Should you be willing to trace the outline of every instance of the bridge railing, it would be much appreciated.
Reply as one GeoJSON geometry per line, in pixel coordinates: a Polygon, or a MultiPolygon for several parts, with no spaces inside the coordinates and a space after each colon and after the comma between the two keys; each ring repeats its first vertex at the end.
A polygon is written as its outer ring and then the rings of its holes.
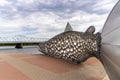
{"type": "Polygon", "coordinates": [[[49,40],[47,39],[49,38],[40,38],[26,37],[14,37],[10,38],[6,37],[0,37],[0,43],[37,43],[45,41],[49,40]]]}

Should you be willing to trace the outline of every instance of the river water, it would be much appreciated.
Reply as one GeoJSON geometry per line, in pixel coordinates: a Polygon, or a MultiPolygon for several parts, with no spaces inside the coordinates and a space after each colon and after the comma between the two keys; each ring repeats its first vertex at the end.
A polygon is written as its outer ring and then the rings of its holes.
{"type": "Polygon", "coordinates": [[[0,53],[20,53],[33,54],[41,54],[41,52],[39,52],[38,47],[39,46],[23,46],[23,48],[21,49],[17,49],[13,46],[0,46],[0,53]]]}

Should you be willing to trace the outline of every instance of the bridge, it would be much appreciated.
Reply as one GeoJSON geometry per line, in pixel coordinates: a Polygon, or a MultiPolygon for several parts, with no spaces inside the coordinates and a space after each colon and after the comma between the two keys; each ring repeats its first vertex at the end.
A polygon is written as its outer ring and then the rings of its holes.
{"type": "MultiPolygon", "coordinates": [[[[0,43],[3,44],[1,43],[5,44],[14,43],[16,44],[15,48],[22,48],[23,45],[21,44],[26,43],[38,43],[43,42],[48,40],[48,38],[38,38],[32,37],[28,37],[21,35],[17,36],[11,37],[0,37],[0,43]]],[[[64,32],[68,31],[72,31],[73,30],[70,24],[68,23],[70,22],[68,22],[65,28],[64,32]]]]}
{"type": "Polygon", "coordinates": [[[13,43],[16,44],[15,48],[22,48],[23,45],[21,44],[26,43],[38,43],[43,42],[48,40],[48,38],[42,38],[30,37],[19,35],[20,36],[7,37],[0,37],[0,44],[9,44],[13,43]]]}

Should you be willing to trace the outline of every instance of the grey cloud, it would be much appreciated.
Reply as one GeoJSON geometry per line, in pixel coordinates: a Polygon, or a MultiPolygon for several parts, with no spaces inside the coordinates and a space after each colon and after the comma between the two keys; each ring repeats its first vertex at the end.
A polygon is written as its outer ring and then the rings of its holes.
{"type": "MultiPolygon", "coordinates": [[[[74,29],[78,29],[83,30],[85,26],[87,26],[97,24],[98,27],[100,23],[101,25],[101,20],[105,20],[104,16],[106,9],[101,10],[94,10],[94,5],[95,5],[102,1],[100,0],[92,0],[94,1],[88,0],[6,0],[10,3],[9,4],[4,6],[0,6],[0,17],[3,19],[7,20],[7,22],[12,21],[16,21],[15,25],[16,24],[20,24],[15,26],[20,27],[21,27],[19,31],[18,29],[19,34],[27,35],[31,35],[33,34],[38,35],[36,34],[41,34],[41,36],[54,35],[55,33],[62,32],[65,27],[67,22],[70,21],[70,22],[74,27],[74,29]],[[98,25],[98,21],[100,21],[99,23],[98,25]],[[96,21],[97,19],[97,23],[96,21]],[[104,17],[101,17],[102,16],[104,17]],[[99,18],[101,19],[98,19],[99,18]]],[[[16,30],[13,34],[17,32],[16,30]]],[[[10,25],[5,25],[8,26],[10,25]]],[[[10,22],[9,24],[11,24],[10,22]]]]}
{"type": "MultiPolygon", "coordinates": [[[[9,17],[11,18],[15,16],[17,14],[19,14],[23,16],[24,17],[32,13],[37,12],[43,12],[47,11],[54,12],[56,14],[58,14],[62,12],[63,14],[66,13],[70,14],[76,11],[80,10],[84,11],[88,13],[92,13],[93,11],[92,12],[92,7],[97,1],[95,0],[91,2],[92,1],[86,0],[87,1],[79,0],[33,0],[33,2],[29,4],[28,5],[27,0],[25,4],[24,0],[20,2],[21,1],[15,0],[8,1],[10,0],[7,1],[11,4],[7,5],[6,5],[2,7],[0,7],[0,11],[3,12],[0,14],[4,14],[5,17],[9,18],[9,17]],[[1,10],[2,9],[4,10],[1,10]]],[[[29,3],[29,0],[28,1],[29,3]]]]}

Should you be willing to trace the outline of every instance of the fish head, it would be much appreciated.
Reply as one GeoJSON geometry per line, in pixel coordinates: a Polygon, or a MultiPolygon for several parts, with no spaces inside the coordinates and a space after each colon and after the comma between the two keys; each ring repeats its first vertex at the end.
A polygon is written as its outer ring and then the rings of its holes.
{"type": "Polygon", "coordinates": [[[43,53],[45,53],[45,42],[40,42],[38,47],[40,48],[38,50],[43,53]]]}

